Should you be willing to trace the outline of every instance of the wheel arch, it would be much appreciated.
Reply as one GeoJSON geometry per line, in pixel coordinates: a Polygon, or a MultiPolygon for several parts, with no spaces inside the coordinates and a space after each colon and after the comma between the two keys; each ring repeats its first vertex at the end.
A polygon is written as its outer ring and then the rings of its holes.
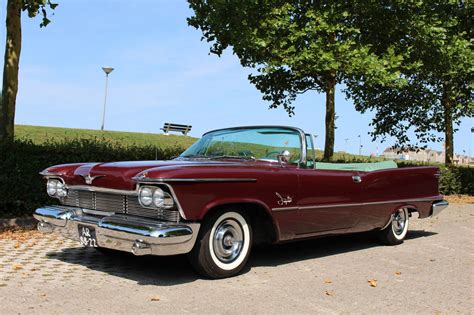
{"type": "Polygon", "coordinates": [[[232,209],[239,210],[246,214],[249,217],[253,232],[254,243],[258,244],[261,243],[273,243],[278,241],[279,237],[279,228],[277,223],[273,217],[269,208],[262,202],[254,200],[236,201],[227,200],[216,203],[212,203],[205,208],[205,211],[201,212],[201,220],[204,220],[214,214],[214,213],[232,209]]]}
{"type": "Polygon", "coordinates": [[[404,205],[399,205],[392,210],[386,222],[380,229],[381,230],[382,230],[388,227],[392,220],[393,215],[398,211],[405,208],[407,209],[410,217],[412,216],[412,213],[417,213],[419,217],[420,214],[418,208],[415,204],[402,204],[404,205]]]}

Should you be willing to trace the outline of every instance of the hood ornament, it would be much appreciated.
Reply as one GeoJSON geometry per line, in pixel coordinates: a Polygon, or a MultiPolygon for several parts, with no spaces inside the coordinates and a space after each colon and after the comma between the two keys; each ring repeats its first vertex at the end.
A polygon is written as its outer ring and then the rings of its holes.
{"type": "Polygon", "coordinates": [[[290,204],[293,201],[291,197],[289,196],[284,197],[280,194],[277,192],[276,191],[275,195],[281,199],[277,201],[277,204],[281,206],[290,204]]]}
{"type": "Polygon", "coordinates": [[[89,174],[85,175],[81,175],[84,179],[86,184],[91,185],[94,180],[98,178],[105,177],[105,175],[100,175],[92,176],[89,174]]]}

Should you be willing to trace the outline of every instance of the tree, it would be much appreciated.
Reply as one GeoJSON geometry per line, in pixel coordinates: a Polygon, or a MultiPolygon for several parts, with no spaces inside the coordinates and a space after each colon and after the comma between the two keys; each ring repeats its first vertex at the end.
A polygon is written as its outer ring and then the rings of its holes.
{"type": "MultiPolygon", "coordinates": [[[[448,1],[441,3],[427,2],[399,3],[393,2],[391,6],[379,7],[379,16],[392,17],[382,20],[386,23],[397,22],[390,25],[366,25],[365,30],[370,30],[362,36],[374,38],[375,34],[369,32],[378,28],[378,38],[375,42],[379,49],[384,49],[389,44],[405,57],[399,68],[400,76],[407,84],[395,86],[368,83],[364,76],[354,76],[348,84],[347,95],[353,99],[357,110],[363,112],[372,110],[375,114],[372,124],[374,128],[372,137],[385,139],[387,135],[397,137],[396,147],[401,149],[413,147],[426,147],[427,142],[442,141],[437,132],[444,132],[445,148],[445,165],[453,164],[454,149],[453,136],[455,131],[454,125],[459,124],[461,117],[474,117],[473,94],[473,83],[474,59],[471,36],[473,7],[469,2],[459,1],[448,1]],[[410,131],[414,133],[418,141],[414,144],[409,135],[410,131]]],[[[365,21],[369,24],[374,21],[365,21]]]]}
{"type": "Polygon", "coordinates": [[[55,9],[57,4],[51,3],[50,0],[7,0],[6,28],[6,39],[3,74],[2,102],[0,102],[0,141],[5,140],[13,140],[14,134],[14,123],[16,99],[18,88],[18,76],[21,47],[21,15],[22,11],[26,11],[29,17],[34,17],[40,14],[42,15],[42,20],[39,27],[45,27],[51,22],[47,17],[47,8],[55,9]]]}
{"type": "Polygon", "coordinates": [[[299,1],[254,0],[240,1],[201,0],[187,0],[195,15],[188,19],[188,24],[202,30],[204,39],[212,43],[210,52],[220,56],[230,45],[243,66],[255,69],[254,73],[249,75],[249,79],[263,94],[263,99],[271,102],[270,108],[283,107],[291,117],[294,113],[293,102],[299,94],[312,91],[326,94],[326,125],[324,159],[328,160],[333,156],[335,136],[335,93],[336,85],[361,72],[374,83],[383,84],[396,80],[398,76],[391,72],[402,60],[393,54],[393,50],[387,49],[376,55],[369,44],[360,43],[360,28],[354,14],[362,12],[372,14],[357,7],[364,7],[365,3],[348,3],[340,1],[299,1]]]}

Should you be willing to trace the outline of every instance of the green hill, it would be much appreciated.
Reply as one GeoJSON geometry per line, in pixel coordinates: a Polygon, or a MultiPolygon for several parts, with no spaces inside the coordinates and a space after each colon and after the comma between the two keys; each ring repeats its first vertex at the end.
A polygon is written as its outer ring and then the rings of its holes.
{"type": "Polygon", "coordinates": [[[142,146],[147,145],[157,146],[161,148],[174,147],[178,146],[187,148],[197,140],[197,138],[187,136],[144,133],[111,131],[105,131],[85,129],[62,128],[37,126],[19,125],[15,125],[15,137],[18,139],[28,139],[37,144],[48,142],[61,142],[65,140],[76,139],[103,139],[112,142],[121,144],[125,146],[134,145],[142,146]]]}

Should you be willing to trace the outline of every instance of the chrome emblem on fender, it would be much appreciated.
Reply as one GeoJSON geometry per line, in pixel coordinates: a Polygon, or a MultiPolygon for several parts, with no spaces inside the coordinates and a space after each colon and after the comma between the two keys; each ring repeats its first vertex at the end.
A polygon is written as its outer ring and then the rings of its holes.
{"type": "Polygon", "coordinates": [[[287,205],[291,203],[292,202],[292,198],[289,196],[284,197],[277,192],[275,194],[281,199],[277,201],[278,205],[287,205]]]}
{"type": "Polygon", "coordinates": [[[88,175],[81,175],[84,179],[86,184],[91,185],[94,180],[101,177],[105,177],[105,175],[102,175],[90,176],[90,174],[86,174],[88,175]]]}

